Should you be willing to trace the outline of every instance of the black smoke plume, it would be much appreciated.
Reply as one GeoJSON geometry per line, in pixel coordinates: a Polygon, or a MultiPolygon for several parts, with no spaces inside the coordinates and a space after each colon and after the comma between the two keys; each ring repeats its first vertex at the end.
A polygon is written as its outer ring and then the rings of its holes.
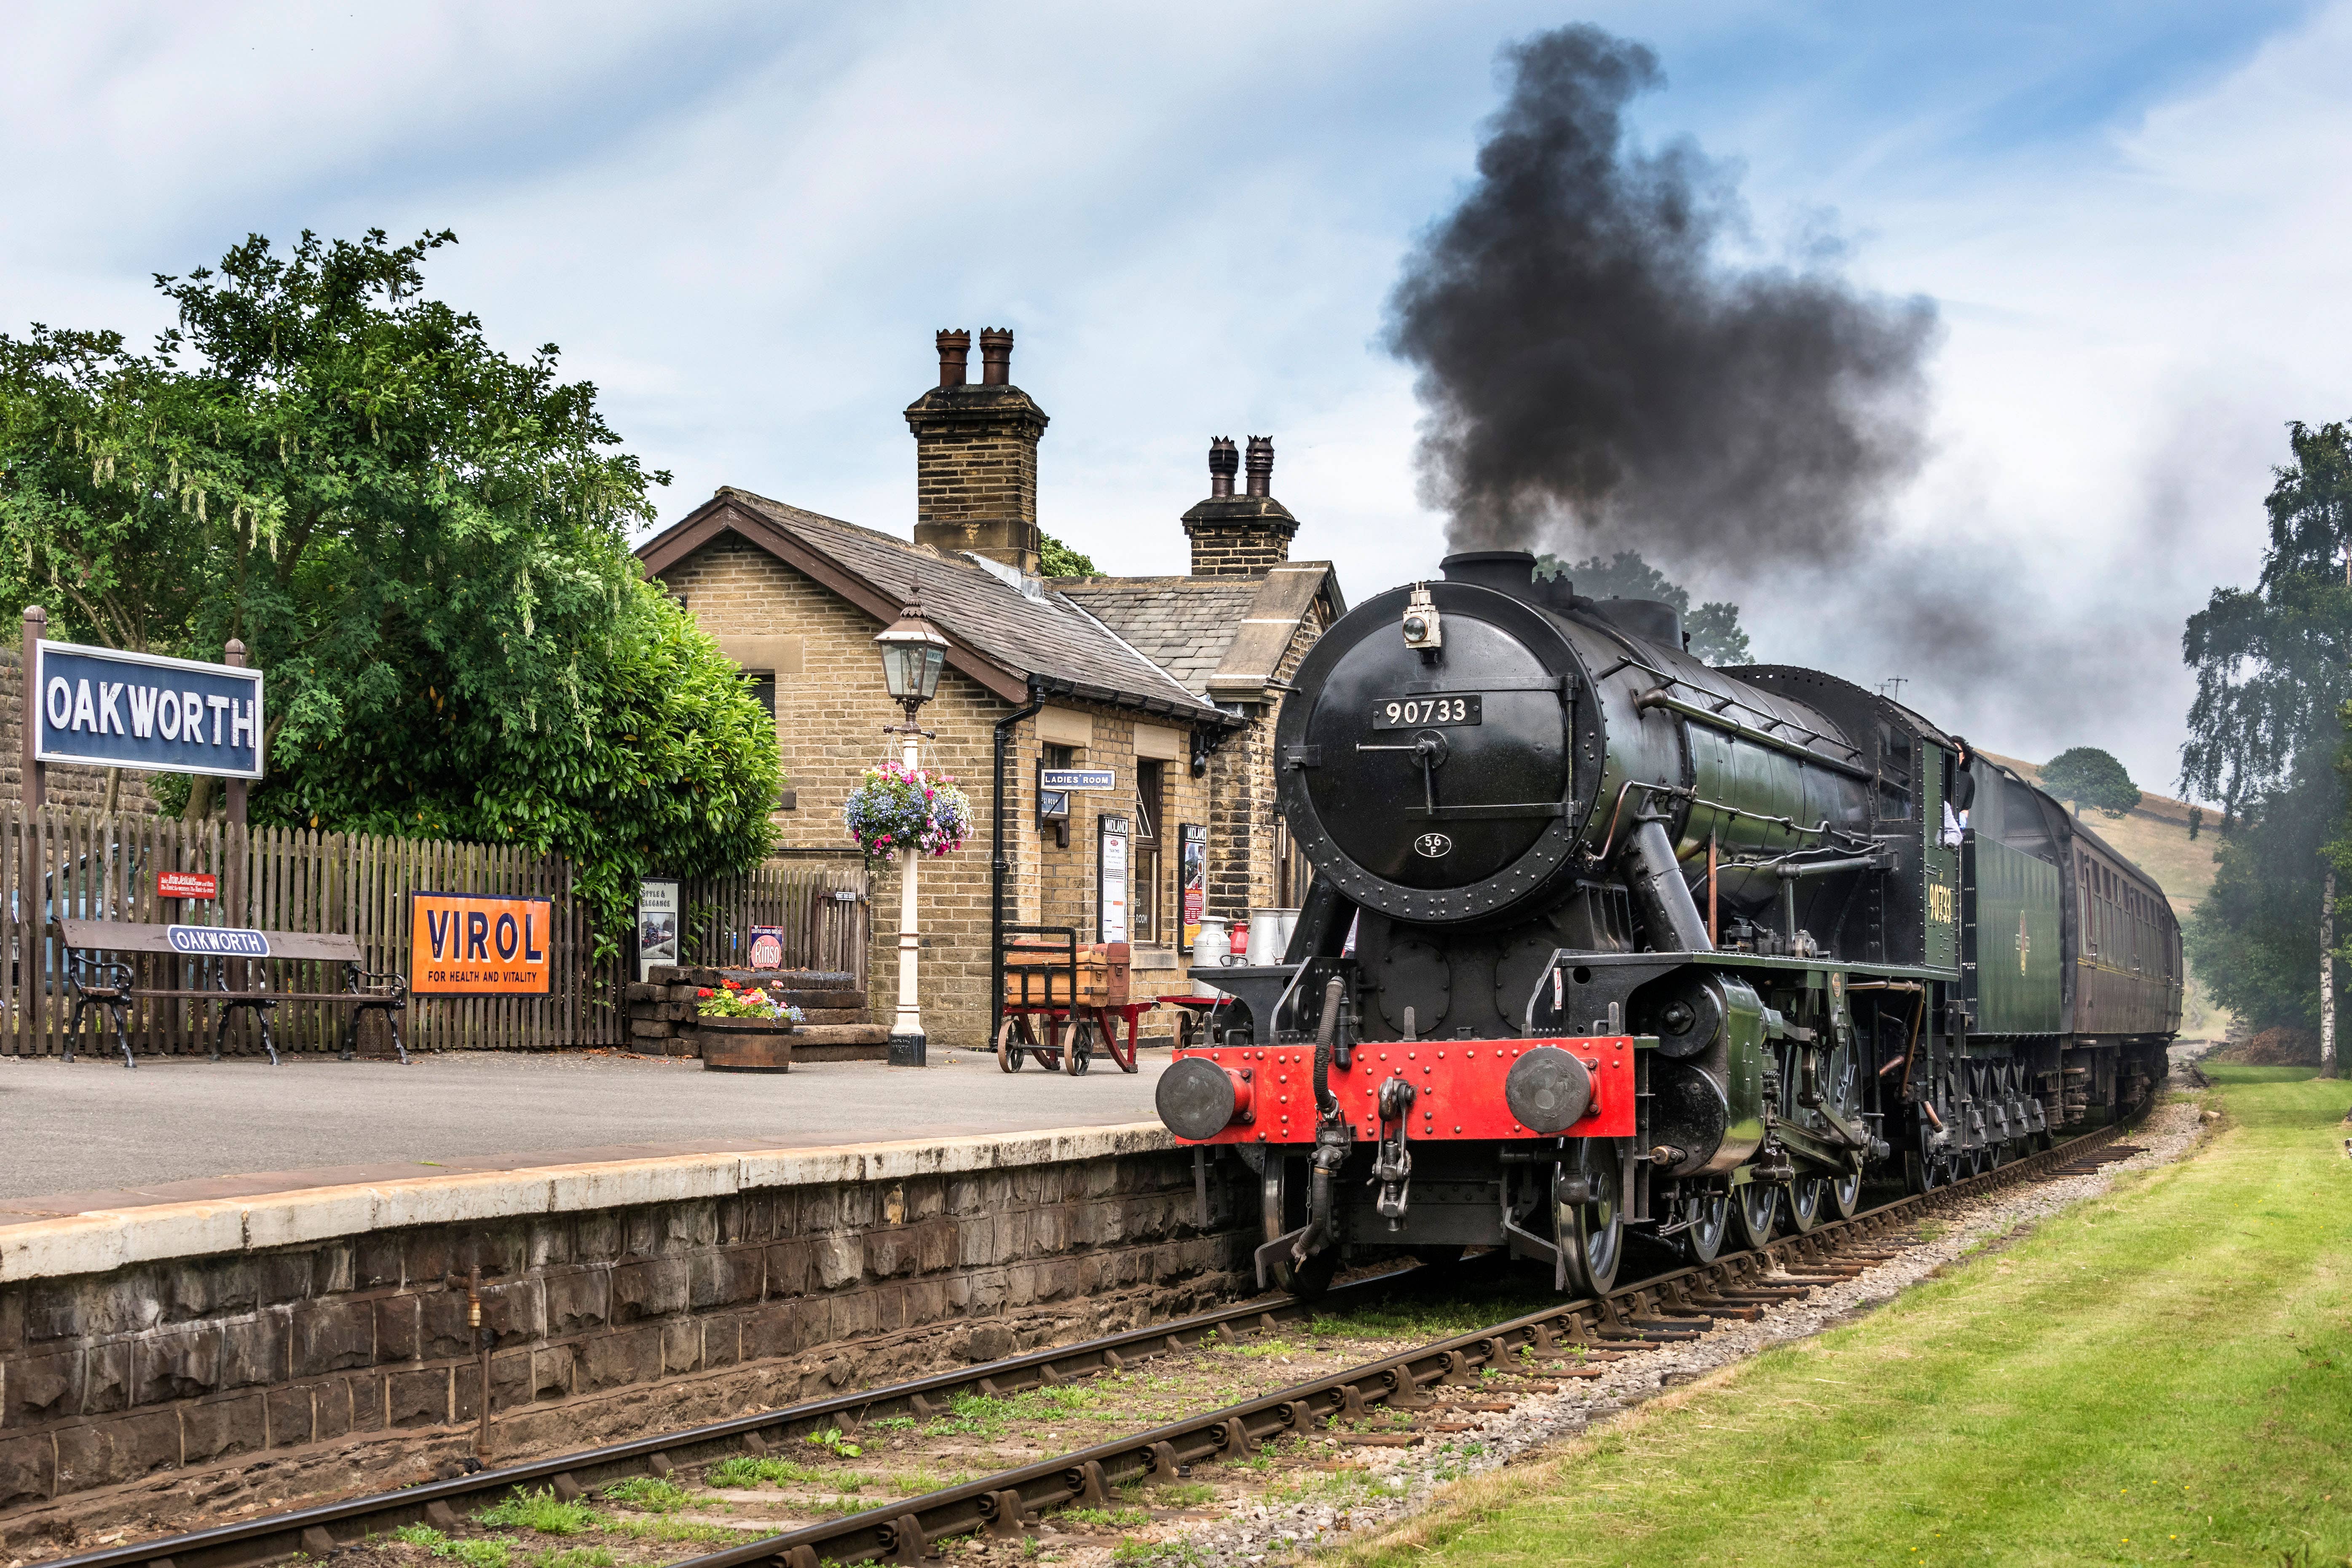
{"type": "Polygon", "coordinates": [[[1622,113],[1632,97],[1664,81],[1652,50],[1579,25],[1507,47],[1511,89],[1479,152],[1477,179],[1460,205],[1423,237],[1391,301],[1390,348],[1420,370],[1416,389],[1427,411],[1420,456],[1425,500],[1449,512],[1454,547],[1541,546],[1571,522],[1584,543],[1633,543],[1665,559],[1816,563],[1862,534],[1877,494],[1914,470],[1922,454],[1923,363],[1937,331],[1927,300],[1888,301],[1858,291],[1821,261],[1799,268],[1732,267],[1717,258],[1718,241],[1744,227],[1735,174],[1685,141],[1653,153],[1628,145],[1622,113]]]}

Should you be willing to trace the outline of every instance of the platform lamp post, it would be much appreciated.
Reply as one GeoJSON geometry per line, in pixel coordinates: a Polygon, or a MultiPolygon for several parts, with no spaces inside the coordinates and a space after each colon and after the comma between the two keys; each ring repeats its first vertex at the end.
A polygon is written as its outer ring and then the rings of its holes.
{"type": "MultiPolygon", "coordinates": [[[[903,738],[902,763],[909,773],[920,767],[919,742],[933,734],[918,724],[919,709],[934,696],[950,642],[921,613],[919,581],[898,619],[874,638],[881,653],[887,692],[904,709],[906,722],[884,729],[903,738]]],[[[909,843],[899,850],[901,878],[898,946],[898,1002],[888,1041],[888,1062],[894,1066],[927,1066],[927,1042],[917,997],[919,945],[917,889],[919,847],[909,843]]]]}

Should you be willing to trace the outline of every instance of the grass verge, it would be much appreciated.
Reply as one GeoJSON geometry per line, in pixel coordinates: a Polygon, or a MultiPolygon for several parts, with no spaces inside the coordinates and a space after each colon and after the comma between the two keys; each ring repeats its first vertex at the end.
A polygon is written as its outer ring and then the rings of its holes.
{"type": "Polygon", "coordinates": [[[1859,1322],[1776,1351],[1659,1399],[1543,1463],[1466,1480],[1423,1516],[1334,1555],[1351,1568],[1486,1568],[1486,1564],[1724,1564],[1808,1568],[1832,1563],[2062,1564],[2158,1562],[2342,1563],[2352,1557],[2352,1180],[2339,1127],[2352,1083],[2316,1080],[2304,1068],[2209,1067],[2226,1123],[2200,1157],[2120,1179],[2107,1195],[2048,1220],[2021,1240],[1957,1265],[1859,1322]]]}

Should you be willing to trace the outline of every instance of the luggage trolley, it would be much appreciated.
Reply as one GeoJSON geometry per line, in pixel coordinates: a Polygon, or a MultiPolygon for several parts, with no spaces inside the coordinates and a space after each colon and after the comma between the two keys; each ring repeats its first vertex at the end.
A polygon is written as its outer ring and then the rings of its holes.
{"type": "Polygon", "coordinates": [[[1137,1034],[1139,1016],[1160,1004],[1157,998],[1130,1001],[1129,946],[1125,942],[1080,944],[1076,927],[1006,925],[1002,949],[1004,995],[994,1047],[1002,1071],[1018,1071],[1026,1057],[1034,1056],[1043,1068],[1085,1075],[1099,1049],[1128,1073],[1137,1072],[1137,1034]]]}

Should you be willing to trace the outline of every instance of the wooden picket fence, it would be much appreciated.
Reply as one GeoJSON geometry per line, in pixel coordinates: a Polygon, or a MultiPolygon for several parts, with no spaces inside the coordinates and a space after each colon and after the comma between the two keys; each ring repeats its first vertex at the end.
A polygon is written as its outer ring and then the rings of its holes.
{"type": "MultiPolygon", "coordinates": [[[[568,861],[513,847],[205,824],[0,802],[0,902],[10,936],[0,1055],[61,1055],[72,1004],[54,921],[62,918],[248,926],[264,930],[344,933],[357,937],[367,969],[407,973],[412,891],[549,898],[553,912],[551,994],[543,997],[413,996],[401,1029],[409,1049],[550,1048],[623,1044],[628,1035],[620,986],[632,975],[628,959],[594,960],[588,910],[574,898],[568,861]],[[158,874],[173,871],[213,874],[222,896],[209,900],[160,899],[158,874]]],[[[788,965],[865,973],[866,875],[854,855],[839,862],[772,862],[740,877],[688,881],[686,945],[693,962],[741,963],[752,924],[784,927],[788,965]]],[[[209,1002],[145,999],[132,1008],[131,1045],[142,1055],[210,1052],[216,1012],[209,1002]]],[[[270,1026],[279,1051],[339,1050],[350,1010],[341,1005],[286,1002],[270,1026]]],[[[339,991],[340,965],[271,959],[260,962],[271,991],[339,991]]],[[[198,985],[197,961],[157,955],[112,954],[132,964],[142,986],[198,985]]],[[[245,1009],[227,1036],[231,1051],[258,1053],[260,1037],[245,1009]]],[[[363,1053],[390,1053],[380,1016],[362,1027],[363,1053]]],[[[77,1052],[110,1051],[89,1019],[77,1052]]]]}

